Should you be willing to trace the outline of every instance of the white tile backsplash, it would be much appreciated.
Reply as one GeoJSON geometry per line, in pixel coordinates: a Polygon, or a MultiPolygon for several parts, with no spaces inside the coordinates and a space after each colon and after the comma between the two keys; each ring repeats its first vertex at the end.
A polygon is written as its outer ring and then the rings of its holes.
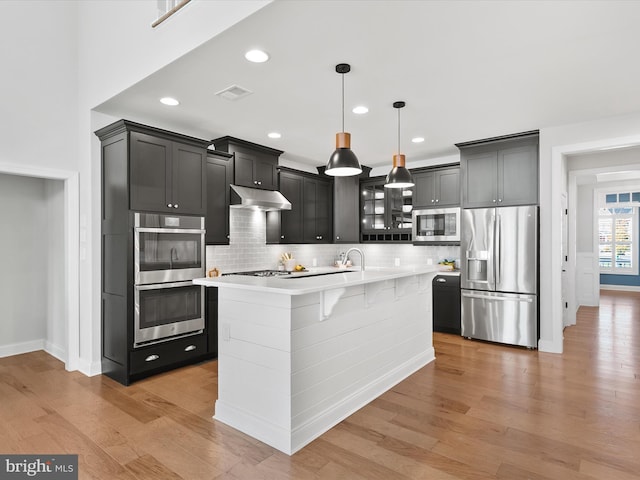
{"type": "MultiPolygon", "coordinates": [[[[341,253],[352,247],[360,248],[365,254],[367,266],[394,267],[398,258],[401,267],[415,265],[428,265],[430,261],[434,264],[443,259],[459,259],[459,246],[414,246],[410,244],[380,244],[376,243],[348,244],[297,245],[293,244],[277,245],[266,245],[266,217],[264,212],[231,208],[230,213],[230,245],[206,246],[206,271],[216,267],[223,273],[246,270],[277,269],[281,253],[291,252],[298,263],[310,267],[315,259],[318,266],[331,266],[341,253]]],[[[359,254],[351,257],[355,265],[360,265],[359,254]]]]}

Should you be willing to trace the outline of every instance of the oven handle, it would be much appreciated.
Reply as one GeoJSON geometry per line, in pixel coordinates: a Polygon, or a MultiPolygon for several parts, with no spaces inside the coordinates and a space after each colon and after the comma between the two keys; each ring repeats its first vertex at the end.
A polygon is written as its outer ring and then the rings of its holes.
{"type": "Polygon", "coordinates": [[[199,229],[178,229],[160,228],[156,228],[136,227],[135,230],[136,233],[164,233],[173,234],[177,233],[196,234],[205,234],[207,230],[199,229]]]}
{"type": "Polygon", "coordinates": [[[189,286],[197,286],[191,281],[183,281],[181,282],[175,282],[152,284],[140,285],[136,285],[135,288],[139,290],[151,290],[171,288],[175,288],[189,286]]]}

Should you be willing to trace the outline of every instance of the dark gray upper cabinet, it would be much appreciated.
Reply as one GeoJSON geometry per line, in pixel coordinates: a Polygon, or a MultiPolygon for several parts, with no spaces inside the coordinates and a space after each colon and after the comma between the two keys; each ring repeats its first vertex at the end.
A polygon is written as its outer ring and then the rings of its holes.
{"type": "Polygon", "coordinates": [[[332,188],[332,182],[319,177],[313,178],[305,177],[303,181],[303,204],[304,208],[303,221],[303,239],[304,243],[332,243],[332,218],[333,208],[332,197],[333,193],[332,188]]]}
{"type": "Polygon", "coordinates": [[[205,170],[207,141],[174,133],[125,120],[121,120],[95,132],[105,146],[108,140],[122,134],[128,141],[127,156],[123,159],[129,170],[128,185],[123,186],[129,191],[129,206],[130,210],[197,215],[204,215],[206,208],[206,187],[205,170]]]}
{"type": "Polygon", "coordinates": [[[457,144],[461,152],[462,206],[466,208],[538,204],[538,132],[527,132],[522,134],[461,144],[457,144]]]}
{"type": "Polygon", "coordinates": [[[291,204],[291,210],[285,210],[280,212],[281,218],[280,228],[276,240],[279,243],[303,243],[303,235],[302,231],[303,225],[303,212],[304,208],[303,197],[303,177],[297,174],[287,171],[283,171],[279,173],[280,191],[291,204]]]}
{"type": "Polygon", "coordinates": [[[267,243],[332,243],[333,203],[333,191],[332,180],[318,175],[286,168],[279,168],[279,190],[288,199],[292,206],[291,210],[272,212],[267,212],[267,243]]]}
{"type": "Polygon", "coordinates": [[[412,216],[413,188],[391,189],[383,187],[387,177],[375,177],[361,181],[361,242],[411,242],[412,216]]]}
{"type": "Polygon", "coordinates": [[[233,165],[234,167],[233,155],[224,152],[214,151],[207,151],[206,173],[207,193],[207,209],[205,223],[206,232],[205,239],[206,244],[229,244],[229,223],[230,185],[233,181],[233,165]]]}
{"type": "Polygon", "coordinates": [[[447,206],[456,206],[460,204],[460,169],[457,165],[453,167],[438,168],[421,171],[412,172],[415,184],[414,189],[413,207],[418,208],[447,206]]]}
{"type": "Polygon", "coordinates": [[[360,239],[359,200],[360,191],[359,188],[360,180],[360,176],[352,176],[348,177],[334,177],[334,201],[333,230],[334,243],[359,243],[360,239]]]}
{"type": "Polygon", "coordinates": [[[234,154],[234,184],[241,186],[257,188],[268,190],[276,190],[278,187],[277,170],[278,158],[284,152],[272,148],[260,145],[228,136],[225,136],[212,141],[216,149],[222,151],[234,154]]]}

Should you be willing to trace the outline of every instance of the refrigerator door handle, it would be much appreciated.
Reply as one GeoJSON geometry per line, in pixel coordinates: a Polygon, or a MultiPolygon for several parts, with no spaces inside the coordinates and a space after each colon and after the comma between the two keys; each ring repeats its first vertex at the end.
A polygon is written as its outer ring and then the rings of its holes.
{"type": "Polygon", "coordinates": [[[496,290],[498,285],[500,284],[501,270],[501,216],[496,214],[495,229],[494,255],[495,257],[495,276],[496,290]]]}
{"type": "Polygon", "coordinates": [[[507,297],[491,295],[485,295],[478,293],[469,293],[464,291],[461,293],[461,297],[481,299],[484,300],[507,301],[514,301],[531,303],[534,301],[533,298],[516,297],[507,297]]]}

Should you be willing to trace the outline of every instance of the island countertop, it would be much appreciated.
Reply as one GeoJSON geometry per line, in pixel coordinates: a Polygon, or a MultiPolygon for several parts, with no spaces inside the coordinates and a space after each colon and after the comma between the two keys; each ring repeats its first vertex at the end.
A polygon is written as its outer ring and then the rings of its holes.
{"type": "Polygon", "coordinates": [[[435,265],[400,268],[368,267],[363,272],[357,267],[344,270],[333,267],[323,267],[313,268],[304,272],[293,272],[289,275],[274,277],[259,277],[239,275],[229,275],[217,277],[194,279],[192,283],[209,287],[228,287],[247,290],[276,293],[290,295],[303,295],[333,289],[389,280],[411,276],[432,273],[443,273],[435,265]]]}

